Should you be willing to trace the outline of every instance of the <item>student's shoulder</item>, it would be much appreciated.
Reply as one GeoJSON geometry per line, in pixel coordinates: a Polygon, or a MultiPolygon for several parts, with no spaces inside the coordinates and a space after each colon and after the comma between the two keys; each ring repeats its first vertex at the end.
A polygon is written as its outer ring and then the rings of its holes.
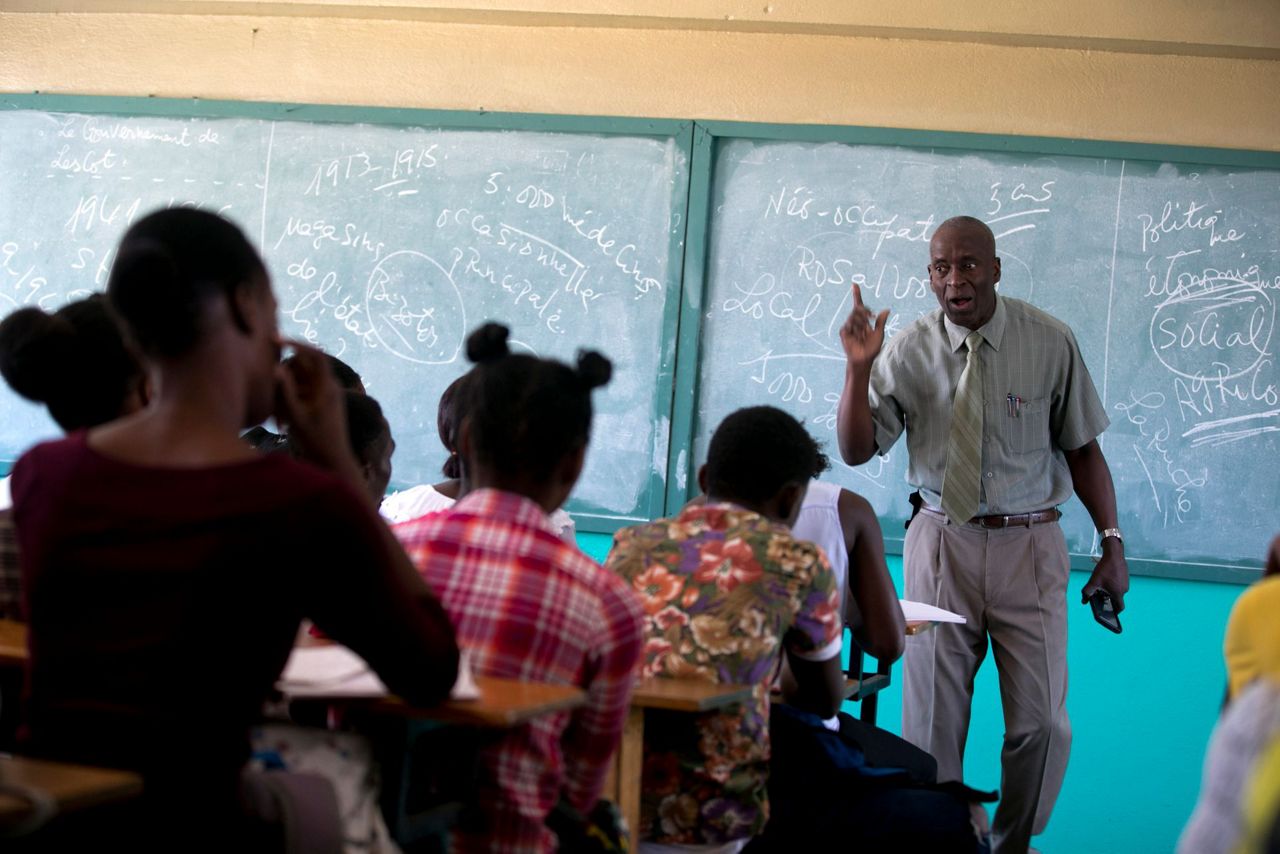
{"type": "Polygon", "coordinates": [[[579,577],[587,580],[594,593],[599,599],[606,614],[612,613],[624,618],[639,620],[642,614],[641,606],[633,590],[631,580],[601,565],[585,554],[577,552],[581,559],[577,564],[579,577]]]}
{"type": "Polygon", "coordinates": [[[453,506],[455,500],[443,495],[431,484],[422,484],[398,491],[382,500],[381,514],[393,522],[403,522],[453,506]]]}
{"type": "Polygon", "coordinates": [[[274,497],[275,502],[303,508],[311,512],[331,514],[344,519],[352,512],[352,507],[361,507],[361,498],[350,485],[326,470],[283,454],[266,454],[244,466],[239,473],[242,480],[239,488],[246,490],[260,489],[274,497]]]}
{"type": "Polygon", "coordinates": [[[875,511],[869,500],[860,494],[841,487],[837,501],[837,506],[842,520],[853,520],[864,521],[876,518],[875,511]]]}
{"type": "Polygon", "coordinates": [[[27,450],[20,456],[14,466],[15,474],[20,467],[29,466],[34,462],[55,462],[74,459],[84,455],[87,447],[87,431],[76,431],[65,436],[40,442],[27,450]]]}
{"type": "Polygon", "coordinates": [[[1230,621],[1238,625],[1264,620],[1269,623],[1280,608],[1280,576],[1269,576],[1264,578],[1248,587],[1238,598],[1231,612],[1230,621]]]}
{"type": "Polygon", "coordinates": [[[53,493],[62,482],[73,479],[81,466],[88,458],[86,436],[85,431],[77,431],[68,436],[39,443],[22,454],[14,465],[10,480],[11,495],[14,501],[21,501],[23,497],[34,492],[53,493]],[[40,484],[40,490],[32,490],[31,483],[38,477],[40,484]]]}
{"type": "Polygon", "coordinates": [[[648,549],[670,540],[670,524],[675,521],[674,517],[644,522],[620,528],[614,533],[612,545],[606,563],[610,563],[617,557],[629,557],[635,550],[648,549]]]}

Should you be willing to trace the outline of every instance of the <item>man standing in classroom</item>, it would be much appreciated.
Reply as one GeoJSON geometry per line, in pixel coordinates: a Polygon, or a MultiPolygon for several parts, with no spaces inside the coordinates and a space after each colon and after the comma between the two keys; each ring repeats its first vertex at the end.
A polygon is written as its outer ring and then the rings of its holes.
{"type": "Polygon", "coordinates": [[[1002,753],[1002,796],[992,824],[993,850],[999,854],[1028,851],[1031,836],[1043,832],[1062,784],[1072,736],[1065,706],[1069,559],[1057,509],[1075,490],[1101,536],[1101,558],[1081,594],[1084,602],[1101,588],[1120,612],[1129,584],[1111,474],[1096,439],[1109,423],[1070,328],[1025,302],[996,294],[1001,268],[992,231],[980,220],[962,215],[943,222],[930,240],[929,280],[940,306],[884,343],[888,309],[873,317],[854,285],[854,308],[840,332],[847,362],[836,430],[843,459],[853,466],[888,451],[906,429],[910,481],[924,501],[908,530],[904,548],[905,596],[960,613],[968,623],[942,626],[909,639],[905,662],[903,736],[937,757],[939,780],[961,779],[974,677],[990,642],[998,670],[1006,728],[1002,753]]]}

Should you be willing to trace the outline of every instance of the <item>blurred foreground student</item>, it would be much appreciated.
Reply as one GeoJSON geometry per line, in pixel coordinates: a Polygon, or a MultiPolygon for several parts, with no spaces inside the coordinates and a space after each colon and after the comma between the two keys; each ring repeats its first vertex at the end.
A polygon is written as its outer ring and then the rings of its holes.
{"type": "Polygon", "coordinates": [[[587,691],[587,704],[576,710],[543,717],[510,731],[481,753],[480,804],[487,826],[455,832],[452,846],[455,851],[506,852],[573,850],[545,824],[559,802],[582,818],[597,806],[611,758],[619,742],[641,649],[641,611],[628,586],[558,536],[549,515],[565,501],[581,473],[590,432],[592,390],[609,382],[612,365],[596,352],[581,353],[575,367],[508,351],[506,327],[487,323],[467,339],[467,357],[477,363],[464,388],[456,445],[472,490],[450,508],[394,527],[428,584],[438,592],[478,675],[577,685],[587,691]]]}
{"type": "Polygon", "coordinates": [[[279,831],[249,816],[242,797],[241,771],[248,754],[248,732],[288,655],[303,616],[365,658],[394,692],[415,703],[431,704],[446,696],[456,675],[457,652],[448,620],[361,493],[362,477],[348,446],[341,396],[321,353],[301,346],[290,369],[281,368],[275,301],[262,261],[236,226],[211,213],[179,207],[151,214],[131,226],[119,247],[108,285],[108,298],[149,369],[157,393],[146,409],[116,422],[33,448],[14,466],[13,491],[30,619],[29,751],[59,759],[139,770],[146,792],[129,817],[126,841],[135,849],[263,849],[278,841],[279,831]],[[291,440],[310,465],[282,455],[259,455],[240,439],[240,431],[274,413],[290,427],[291,440]]]}
{"type": "MultiPolygon", "coordinates": [[[[145,404],[147,393],[143,370],[127,346],[102,294],[68,303],[52,315],[36,307],[21,308],[0,321],[0,373],[15,392],[32,401],[45,404],[58,426],[66,432],[96,426],[137,410],[145,404]]],[[[10,477],[3,478],[0,508],[0,618],[19,619],[22,615],[16,532],[13,527],[9,496],[10,477]]]]}
{"type": "Polygon", "coordinates": [[[1177,854],[1280,854],[1280,683],[1273,678],[1264,677],[1248,684],[1229,704],[1215,728],[1205,759],[1201,791],[1196,807],[1179,841],[1177,854]]]}
{"type": "MultiPolygon", "coordinates": [[[[389,522],[404,522],[430,513],[449,508],[471,489],[464,462],[457,449],[458,426],[465,415],[466,385],[472,374],[468,373],[454,380],[443,392],[438,405],[437,422],[438,436],[449,455],[441,470],[447,480],[434,484],[424,484],[404,489],[386,497],[382,502],[380,512],[389,522]]],[[[551,521],[561,539],[575,545],[575,523],[568,513],[558,507],[550,513],[551,521]]]]}
{"type": "Polygon", "coordinates": [[[1270,546],[1263,578],[1245,590],[1233,607],[1225,633],[1224,648],[1229,683],[1228,696],[1235,697],[1251,682],[1262,677],[1280,680],[1280,536],[1276,536],[1270,546]]]}
{"type": "Polygon", "coordinates": [[[1228,675],[1227,704],[1211,738],[1205,761],[1200,798],[1179,843],[1178,854],[1212,854],[1216,852],[1280,852],[1280,619],[1280,535],[1270,545],[1262,579],[1245,590],[1232,609],[1225,635],[1224,649],[1228,675]]]}

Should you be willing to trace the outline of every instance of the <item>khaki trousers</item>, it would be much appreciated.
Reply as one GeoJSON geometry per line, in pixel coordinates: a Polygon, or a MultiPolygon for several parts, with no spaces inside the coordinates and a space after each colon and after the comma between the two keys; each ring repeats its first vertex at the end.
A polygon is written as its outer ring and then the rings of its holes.
{"type": "Polygon", "coordinates": [[[966,625],[943,624],[906,640],[903,737],[935,755],[939,781],[961,780],[975,674],[985,658],[989,637],[998,672],[1005,726],[1002,754],[1001,797],[992,824],[993,851],[999,854],[1027,851],[1031,836],[1043,831],[1062,786],[1072,734],[1066,710],[1066,591],[1069,575],[1069,561],[1064,537],[1057,523],[991,530],[972,524],[953,524],[929,513],[919,513],[911,523],[904,546],[905,598],[930,603],[967,617],[966,625]]]}

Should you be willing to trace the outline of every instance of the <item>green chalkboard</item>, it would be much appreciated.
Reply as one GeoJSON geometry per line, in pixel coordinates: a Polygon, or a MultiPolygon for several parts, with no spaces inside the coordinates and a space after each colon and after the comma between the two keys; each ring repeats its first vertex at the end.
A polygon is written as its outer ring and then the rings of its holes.
{"type": "MultiPolygon", "coordinates": [[[[1096,145],[1097,154],[1066,143],[1017,152],[1007,140],[980,151],[974,138],[897,135],[898,145],[874,138],[845,140],[752,138],[752,128],[729,127],[715,145],[711,184],[692,459],[701,459],[717,420],[737,406],[768,402],[790,409],[837,455],[833,425],[844,372],[838,330],[850,308],[850,284],[857,281],[872,309],[891,308],[890,335],[937,306],[926,275],[928,238],[941,220],[961,212],[984,218],[995,232],[1004,270],[999,292],[1029,301],[1072,326],[1112,422],[1102,441],[1115,476],[1127,550],[1137,569],[1216,578],[1250,578],[1280,524],[1280,412],[1275,326],[1280,284],[1280,157],[1222,163],[1166,162],[1158,149],[1096,145]]],[[[886,456],[854,469],[837,463],[831,478],[871,499],[891,539],[900,539],[908,511],[905,441],[886,456]]],[[[1063,524],[1080,564],[1097,545],[1088,515],[1073,499],[1063,524]]]]}
{"type": "MultiPolygon", "coordinates": [[[[435,429],[438,394],[468,366],[461,349],[466,332],[490,318],[510,325],[517,348],[568,360],[580,346],[598,348],[615,360],[614,382],[596,395],[597,415],[586,470],[570,504],[584,530],[604,530],[662,513],[692,123],[429,113],[413,111],[167,101],[9,96],[0,112],[0,313],[28,303],[54,308],[70,298],[104,287],[114,245],[132,220],[160,206],[193,204],[217,211],[238,222],[261,248],[273,279],[284,334],[312,341],[352,364],[385,408],[397,442],[392,486],[434,482],[444,457],[435,429]]],[[[0,390],[0,458],[11,459],[34,441],[57,433],[45,415],[0,390]]]]}
{"type": "MultiPolygon", "coordinates": [[[[871,129],[216,102],[30,95],[0,97],[0,311],[31,302],[49,307],[104,285],[114,243],[134,216],[163,204],[198,204],[227,213],[260,245],[275,281],[285,332],[312,340],[352,363],[387,409],[398,441],[393,485],[434,481],[442,456],[433,425],[439,392],[466,367],[458,349],[465,330],[490,317],[510,324],[519,344],[543,355],[569,357],[578,346],[600,347],[616,361],[615,381],[602,393],[586,473],[570,503],[582,530],[602,532],[677,509],[693,490],[693,474],[718,419],[738,406],[770,402],[793,410],[834,452],[833,415],[843,369],[836,331],[848,308],[849,284],[861,281],[870,304],[894,311],[891,332],[935,306],[924,277],[927,236],[940,219],[963,211],[986,219],[998,235],[1004,293],[1026,299],[1072,325],[1113,424],[1102,439],[1116,479],[1131,566],[1137,572],[1225,581],[1254,579],[1280,505],[1280,381],[1273,333],[1280,280],[1280,154],[1086,141],[871,129]]],[[[890,549],[900,546],[907,494],[902,448],[855,470],[838,464],[832,478],[868,496],[882,517],[890,549]]],[[[38,409],[0,391],[0,465],[56,429],[38,409]]],[[[1064,524],[1077,566],[1085,566],[1095,546],[1089,518],[1073,499],[1064,524]]]]}

